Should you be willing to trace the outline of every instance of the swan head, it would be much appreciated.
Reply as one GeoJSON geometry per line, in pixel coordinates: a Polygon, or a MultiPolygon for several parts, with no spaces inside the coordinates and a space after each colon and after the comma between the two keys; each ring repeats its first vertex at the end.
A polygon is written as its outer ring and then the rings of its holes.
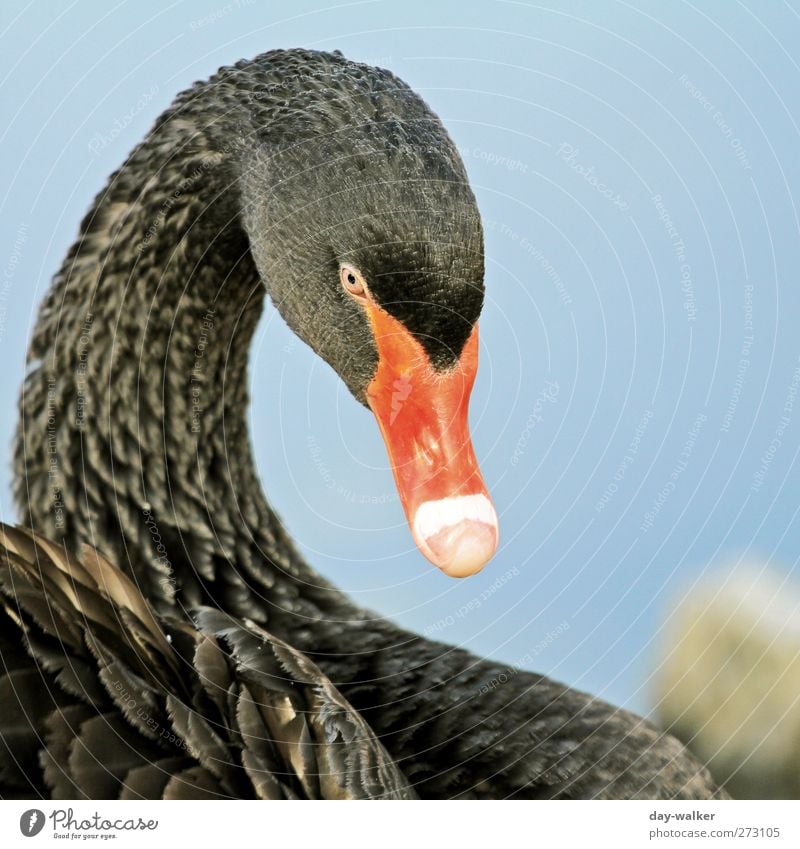
{"type": "Polygon", "coordinates": [[[468,422],[468,405],[478,363],[478,321],[484,298],[483,238],[480,216],[459,155],[441,123],[409,90],[386,125],[344,123],[326,132],[291,137],[291,144],[263,150],[244,179],[244,222],[258,270],[276,307],[292,329],[335,369],[356,399],[372,409],[385,442],[402,504],[418,549],[448,576],[464,577],[478,572],[493,556],[498,542],[498,520],[473,451],[468,422]]]}

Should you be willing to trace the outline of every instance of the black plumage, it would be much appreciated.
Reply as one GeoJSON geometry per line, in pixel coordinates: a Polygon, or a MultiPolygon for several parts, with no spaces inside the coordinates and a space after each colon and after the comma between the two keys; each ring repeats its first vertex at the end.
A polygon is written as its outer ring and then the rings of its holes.
{"type": "Polygon", "coordinates": [[[39,793],[39,769],[53,798],[366,798],[414,798],[408,783],[364,721],[309,659],[253,623],[241,622],[213,608],[197,607],[192,621],[155,615],[132,581],[88,546],[78,558],[28,531],[1,525],[5,557],[0,580],[5,600],[5,623],[16,626],[34,662],[3,676],[4,739],[11,751],[25,757],[14,771],[10,759],[0,759],[0,775],[4,785],[39,793]]]}
{"type": "Polygon", "coordinates": [[[261,493],[246,429],[248,346],[267,293],[294,331],[334,368],[361,402],[377,364],[375,345],[362,310],[338,286],[338,263],[357,260],[377,300],[419,338],[437,369],[449,368],[477,320],[483,300],[483,244],[479,214],[458,153],[440,121],[413,91],[387,71],[351,62],[336,52],[274,51],[226,69],[181,94],[99,194],[41,309],[31,347],[16,450],[17,500],[24,519],[43,539],[12,531],[3,574],[6,613],[0,624],[0,649],[7,666],[0,693],[18,693],[18,705],[0,718],[2,794],[15,794],[305,796],[708,798],[721,792],[681,745],[637,717],[540,676],[516,670],[411,634],[357,606],[313,571],[299,556],[261,493]],[[170,748],[127,709],[112,679],[182,744],[170,748]]]}

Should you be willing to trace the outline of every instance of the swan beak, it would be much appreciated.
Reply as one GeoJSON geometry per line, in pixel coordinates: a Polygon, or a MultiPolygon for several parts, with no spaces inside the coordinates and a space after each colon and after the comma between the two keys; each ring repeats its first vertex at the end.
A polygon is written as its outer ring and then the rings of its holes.
{"type": "Polygon", "coordinates": [[[476,325],[456,365],[445,372],[435,370],[420,343],[400,322],[372,301],[367,308],[379,356],[378,368],[367,389],[367,400],[378,421],[387,449],[399,495],[415,542],[422,553],[449,577],[466,577],[480,571],[493,556],[498,544],[498,525],[497,516],[476,460],[468,426],[468,406],[478,362],[478,330],[476,325]]]}

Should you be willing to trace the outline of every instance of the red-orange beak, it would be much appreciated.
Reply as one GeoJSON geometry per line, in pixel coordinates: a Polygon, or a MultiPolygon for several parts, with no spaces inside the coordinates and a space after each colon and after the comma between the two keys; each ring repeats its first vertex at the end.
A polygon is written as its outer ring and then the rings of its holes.
{"type": "Polygon", "coordinates": [[[450,577],[465,577],[479,572],[495,553],[498,542],[497,517],[476,461],[468,426],[468,406],[478,362],[478,328],[474,328],[456,365],[443,373],[435,370],[422,346],[403,324],[369,299],[366,304],[379,356],[377,372],[367,388],[367,400],[377,418],[388,452],[400,498],[416,544],[426,557],[450,577]]]}

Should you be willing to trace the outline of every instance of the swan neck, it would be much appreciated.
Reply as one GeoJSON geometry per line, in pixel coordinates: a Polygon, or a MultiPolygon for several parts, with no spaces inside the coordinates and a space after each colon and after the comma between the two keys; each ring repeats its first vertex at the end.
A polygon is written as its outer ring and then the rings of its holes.
{"type": "Polygon", "coordinates": [[[135,150],[97,198],[44,303],[32,339],[16,449],[18,506],[27,524],[72,548],[84,543],[98,548],[133,576],[156,605],[164,609],[212,602],[236,614],[270,622],[300,611],[316,618],[346,603],[302,561],[264,496],[255,468],[247,425],[249,348],[267,294],[252,259],[248,237],[242,226],[238,184],[242,145],[234,127],[224,128],[208,110],[198,109],[193,126],[183,114],[161,125],[135,150]]]}

